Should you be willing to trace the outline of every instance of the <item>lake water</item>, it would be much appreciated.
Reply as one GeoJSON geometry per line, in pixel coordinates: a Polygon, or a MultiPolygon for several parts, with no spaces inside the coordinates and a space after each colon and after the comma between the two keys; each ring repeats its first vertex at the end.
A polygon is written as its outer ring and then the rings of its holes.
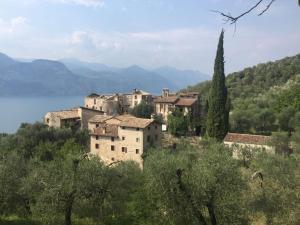
{"type": "Polygon", "coordinates": [[[30,98],[10,97],[0,97],[0,133],[12,133],[16,132],[22,122],[33,123],[37,121],[42,121],[45,114],[50,111],[54,111],[59,110],[66,109],[78,106],[82,106],[84,103],[84,96],[73,96],[71,97],[34,97],[30,98]]]}

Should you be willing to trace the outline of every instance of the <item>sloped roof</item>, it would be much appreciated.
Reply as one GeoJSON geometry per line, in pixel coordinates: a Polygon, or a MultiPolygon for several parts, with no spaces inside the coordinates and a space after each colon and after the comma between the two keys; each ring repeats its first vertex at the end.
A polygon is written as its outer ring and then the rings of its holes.
{"type": "Polygon", "coordinates": [[[175,105],[180,106],[191,106],[198,100],[195,98],[180,98],[178,102],[177,101],[175,105]]]}
{"type": "Polygon", "coordinates": [[[135,118],[136,119],[131,119],[125,120],[120,123],[120,126],[136,128],[142,128],[142,129],[147,127],[148,126],[154,121],[153,119],[149,119],[135,118]]]}
{"type": "Polygon", "coordinates": [[[134,128],[142,128],[142,129],[146,127],[151,124],[154,120],[152,119],[138,118],[134,116],[130,115],[121,115],[114,117],[114,118],[120,121],[119,126],[129,127],[134,128]]]}
{"type": "Polygon", "coordinates": [[[112,116],[102,115],[96,115],[90,119],[89,122],[94,123],[101,123],[106,121],[107,120],[112,118],[112,116]]]}
{"type": "Polygon", "coordinates": [[[91,93],[91,94],[86,97],[88,97],[92,98],[94,97],[98,97],[101,96],[95,93],[91,93]]]}
{"type": "Polygon", "coordinates": [[[171,96],[167,97],[159,97],[154,100],[154,103],[173,103],[173,104],[177,102],[178,101],[178,97],[176,96],[171,96]]]}
{"type": "Polygon", "coordinates": [[[53,118],[53,117],[57,117],[61,119],[73,119],[80,118],[78,110],[78,108],[74,108],[74,109],[67,110],[63,110],[59,111],[49,112],[48,115],[53,118]]]}
{"type": "Polygon", "coordinates": [[[225,142],[229,142],[245,144],[263,145],[268,145],[271,139],[271,137],[269,136],[258,135],[244,134],[232,133],[228,133],[225,138],[224,141],[225,142]]]}

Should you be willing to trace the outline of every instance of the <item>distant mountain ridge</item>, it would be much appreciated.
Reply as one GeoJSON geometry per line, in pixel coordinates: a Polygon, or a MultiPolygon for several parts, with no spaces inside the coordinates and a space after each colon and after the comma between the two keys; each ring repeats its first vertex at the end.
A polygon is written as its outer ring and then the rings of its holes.
{"type": "MultiPolygon", "coordinates": [[[[24,60],[15,60],[0,52],[0,96],[54,96],[77,95],[86,95],[92,92],[105,93],[130,92],[135,88],[142,89],[149,92],[156,93],[160,93],[162,88],[169,88],[175,91],[185,87],[183,83],[178,82],[178,79],[188,80],[185,73],[180,78],[180,72],[176,73],[174,71],[174,76],[162,71],[152,71],[144,69],[138,66],[133,66],[126,68],[121,68],[111,67],[103,64],[83,62],[75,59],[65,59],[58,61],[39,59],[30,61],[24,60]]],[[[194,84],[199,81],[206,80],[208,76],[200,73],[190,74],[190,82],[194,84]]]]}
{"type": "Polygon", "coordinates": [[[208,75],[194,70],[183,70],[177,69],[173,67],[167,66],[160,67],[152,70],[147,70],[137,65],[133,65],[129,67],[125,68],[111,67],[104,64],[83,62],[79,60],[75,59],[62,59],[58,61],[63,63],[73,72],[79,74],[83,76],[92,77],[96,77],[101,74],[113,74],[117,76],[117,74],[126,74],[130,72],[136,73],[139,69],[140,74],[148,74],[152,73],[153,76],[160,76],[172,83],[171,89],[178,90],[187,86],[190,85],[196,84],[202,81],[209,80],[212,78],[208,75]]]}

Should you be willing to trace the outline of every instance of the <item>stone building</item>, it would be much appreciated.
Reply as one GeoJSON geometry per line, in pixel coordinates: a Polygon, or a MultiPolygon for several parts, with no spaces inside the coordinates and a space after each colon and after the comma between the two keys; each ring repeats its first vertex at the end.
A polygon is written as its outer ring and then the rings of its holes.
{"type": "Polygon", "coordinates": [[[48,112],[45,116],[44,121],[44,123],[50,127],[57,128],[61,128],[73,126],[83,129],[88,129],[88,121],[93,117],[97,115],[101,115],[105,114],[101,111],[83,107],[78,107],[71,109],[52,112],[48,112]]]}
{"type": "Polygon", "coordinates": [[[239,158],[239,150],[246,147],[250,149],[257,149],[264,150],[269,153],[275,153],[275,150],[273,146],[271,146],[271,136],[255,135],[249,134],[229,133],[228,133],[224,139],[224,144],[230,147],[235,147],[233,153],[233,157],[238,158],[239,158]]]}
{"type": "Polygon", "coordinates": [[[164,121],[167,122],[168,116],[173,111],[177,109],[178,109],[185,114],[183,115],[188,115],[188,114],[193,118],[194,118],[200,115],[200,110],[199,95],[197,92],[193,92],[176,94],[171,94],[168,89],[163,89],[162,96],[158,97],[154,100],[155,108],[155,112],[157,115],[161,115],[164,121]]]}
{"type": "Polygon", "coordinates": [[[91,153],[98,156],[107,164],[120,161],[132,160],[138,163],[142,168],[143,164],[142,154],[150,147],[160,146],[162,137],[161,124],[156,122],[152,119],[147,119],[137,118],[131,115],[111,116],[99,115],[90,119],[89,126],[91,137],[91,153]]]}
{"type": "Polygon", "coordinates": [[[134,89],[132,93],[130,94],[113,94],[99,95],[94,93],[90,95],[85,98],[85,107],[105,112],[108,115],[114,115],[127,113],[129,109],[139,104],[143,101],[145,101],[149,103],[152,102],[152,95],[149,93],[145,92],[141,90],[134,89]]]}

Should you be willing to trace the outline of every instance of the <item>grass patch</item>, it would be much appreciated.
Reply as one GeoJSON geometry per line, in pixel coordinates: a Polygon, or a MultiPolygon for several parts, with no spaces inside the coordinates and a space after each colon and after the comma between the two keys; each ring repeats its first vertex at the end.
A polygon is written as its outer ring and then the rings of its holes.
{"type": "Polygon", "coordinates": [[[42,225],[38,222],[34,221],[30,219],[18,218],[20,217],[14,216],[10,216],[8,217],[1,217],[0,220],[0,225],[42,225]]]}

